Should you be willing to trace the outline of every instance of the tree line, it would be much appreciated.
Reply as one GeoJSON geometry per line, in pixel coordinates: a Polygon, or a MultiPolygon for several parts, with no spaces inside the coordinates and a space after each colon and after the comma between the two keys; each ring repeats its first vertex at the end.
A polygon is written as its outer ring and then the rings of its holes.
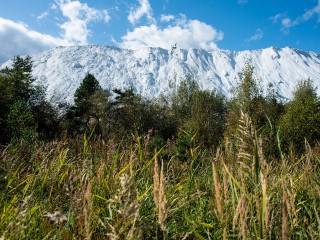
{"type": "Polygon", "coordinates": [[[141,136],[151,134],[154,148],[160,148],[169,140],[175,141],[178,151],[177,156],[182,160],[188,157],[189,151],[194,145],[207,149],[215,148],[228,140],[237,140],[242,113],[248,114],[253,125],[259,135],[263,138],[265,153],[274,156],[280,155],[280,149],[287,151],[303,152],[306,145],[314,146],[320,140],[320,100],[310,79],[300,81],[296,87],[291,100],[287,102],[280,101],[271,86],[267,93],[263,93],[251,65],[247,64],[243,71],[241,82],[235,90],[235,94],[231,99],[227,99],[219,93],[214,91],[201,90],[194,79],[190,77],[181,82],[175,93],[152,100],[145,99],[130,89],[112,89],[114,97],[107,91],[102,89],[98,81],[92,74],[88,73],[74,94],[74,104],[65,106],[62,110],[46,100],[44,88],[35,84],[35,80],[32,74],[32,59],[28,57],[23,58],[18,56],[13,59],[13,65],[0,70],[0,144],[4,146],[8,144],[18,144],[22,142],[45,141],[82,136],[85,134],[93,139],[125,139],[137,134],[141,136]]]}

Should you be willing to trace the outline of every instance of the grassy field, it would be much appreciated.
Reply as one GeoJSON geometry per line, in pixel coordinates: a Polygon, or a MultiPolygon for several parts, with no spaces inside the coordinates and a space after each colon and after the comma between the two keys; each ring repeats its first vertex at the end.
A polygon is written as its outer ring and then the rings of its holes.
{"type": "Polygon", "coordinates": [[[46,143],[36,143],[32,146],[22,144],[18,147],[9,146],[1,150],[0,189],[0,239],[197,239],[320,239],[320,146],[310,149],[306,143],[307,152],[303,155],[281,154],[280,159],[265,159],[263,152],[263,142],[249,128],[240,129],[240,138],[235,142],[226,141],[222,147],[211,151],[203,150],[197,146],[190,148],[187,160],[181,161],[176,157],[174,142],[168,142],[163,148],[155,150],[151,146],[151,136],[132,137],[130,141],[112,141],[106,142],[84,138],[46,143]]]}

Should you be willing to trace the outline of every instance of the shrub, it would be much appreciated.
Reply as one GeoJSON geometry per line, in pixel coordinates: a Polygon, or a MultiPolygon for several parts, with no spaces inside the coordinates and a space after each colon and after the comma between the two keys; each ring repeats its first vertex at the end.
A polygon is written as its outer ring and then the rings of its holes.
{"type": "Polygon", "coordinates": [[[298,84],[296,89],[293,94],[293,100],[288,103],[286,107],[285,112],[280,121],[280,127],[284,144],[285,144],[287,148],[290,144],[297,152],[301,153],[304,151],[305,141],[306,141],[313,146],[320,138],[320,101],[316,93],[316,91],[311,80],[309,78],[308,80],[300,81],[298,84]]]}

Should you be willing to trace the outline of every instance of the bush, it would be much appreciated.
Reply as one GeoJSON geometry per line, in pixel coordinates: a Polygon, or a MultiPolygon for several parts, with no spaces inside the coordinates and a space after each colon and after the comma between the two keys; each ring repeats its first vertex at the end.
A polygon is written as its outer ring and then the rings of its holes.
{"type": "Polygon", "coordinates": [[[290,144],[298,153],[302,153],[304,151],[305,141],[307,141],[313,147],[320,138],[320,102],[315,89],[311,80],[309,79],[304,81],[299,82],[295,91],[293,94],[293,100],[288,103],[286,107],[285,112],[280,121],[280,127],[284,144],[288,148],[290,144]]]}

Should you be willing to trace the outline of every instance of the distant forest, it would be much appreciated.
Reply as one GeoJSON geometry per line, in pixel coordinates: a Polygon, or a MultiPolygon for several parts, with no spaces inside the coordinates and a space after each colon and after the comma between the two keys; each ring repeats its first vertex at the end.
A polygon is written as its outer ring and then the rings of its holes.
{"type": "Polygon", "coordinates": [[[254,127],[264,140],[267,154],[277,156],[280,143],[283,150],[304,153],[306,141],[310,146],[314,146],[320,138],[320,100],[310,79],[301,80],[294,91],[292,99],[288,102],[284,102],[278,99],[272,85],[264,94],[254,74],[254,70],[248,62],[243,70],[242,81],[235,90],[235,96],[231,99],[227,99],[218,92],[212,91],[200,90],[193,78],[184,79],[175,93],[152,100],[143,99],[131,89],[122,90],[118,89],[113,89],[114,98],[110,98],[109,94],[101,88],[98,81],[92,74],[88,73],[74,94],[74,104],[58,108],[46,100],[46,92],[43,87],[34,84],[35,80],[32,75],[32,57],[23,58],[18,56],[13,59],[13,64],[11,68],[6,67],[0,71],[0,129],[0,143],[4,145],[11,143],[42,141],[80,137],[85,134],[96,139],[125,138],[129,137],[133,134],[144,135],[151,133],[155,146],[159,148],[169,140],[181,142],[188,148],[191,142],[204,148],[217,148],[226,138],[231,139],[236,138],[241,112],[249,115],[254,127]]]}

